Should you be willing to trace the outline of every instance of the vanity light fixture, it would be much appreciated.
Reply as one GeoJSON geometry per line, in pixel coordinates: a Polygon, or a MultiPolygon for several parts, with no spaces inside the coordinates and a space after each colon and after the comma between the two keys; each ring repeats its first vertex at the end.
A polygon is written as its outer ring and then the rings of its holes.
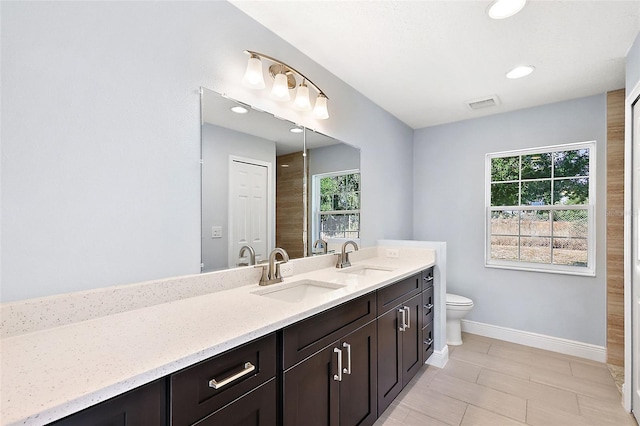
{"type": "Polygon", "coordinates": [[[526,3],[526,0],[494,0],[489,6],[487,10],[487,14],[494,19],[502,19],[507,18],[514,15],[523,9],[526,3]]]}
{"type": "Polygon", "coordinates": [[[521,65],[523,66],[518,66],[514,68],[506,74],[506,77],[510,79],[516,79],[524,77],[530,75],[535,69],[535,67],[531,65],[521,65]]]}
{"type": "Polygon", "coordinates": [[[272,57],[258,52],[245,50],[244,53],[250,55],[243,81],[243,83],[248,87],[259,90],[264,89],[265,85],[262,64],[262,59],[271,62],[268,71],[274,82],[270,92],[273,99],[284,102],[291,100],[290,90],[296,89],[296,95],[293,104],[294,109],[301,111],[308,111],[312,110],[310,99],[309,85],[317,92],[317,96],[313,110],[313,116],[318,119],[327,119],[329,116],[327,104],[328,98],[321,89],[301,73],[290,66],[272,57]],[[296,77],[300,79],[299,86],[296,77]]]}

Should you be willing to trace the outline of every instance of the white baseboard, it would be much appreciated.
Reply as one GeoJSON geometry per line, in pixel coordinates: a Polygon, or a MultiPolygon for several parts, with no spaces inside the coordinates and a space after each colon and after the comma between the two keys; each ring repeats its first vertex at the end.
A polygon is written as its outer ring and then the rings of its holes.
{"type": "Polygon", "coordinates": [[[600,362],[606,362],[606,347],[544,335],[503,327],[461,319],[461,325],[462,331],[469,333],[497,339],[523,345],[578,357],[600,362]]]}
{"type": "Polygon", "coordinates": [[[425,363],[426,364],[434,366],[438,368],[443,368],[447,363],[449,359],[449,354],[448,347],[449,346],[445,345],[442,351],[437,351],[435,350],[425,363]]]}

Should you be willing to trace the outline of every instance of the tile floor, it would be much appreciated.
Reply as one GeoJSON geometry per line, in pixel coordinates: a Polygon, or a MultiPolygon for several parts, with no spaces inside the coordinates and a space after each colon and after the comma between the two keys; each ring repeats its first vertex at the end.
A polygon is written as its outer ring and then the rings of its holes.
{"type": "Polygon", "coordinates": [[[543,426],[637,426],[631,415],[625,412],[621,404],[621,397],[605,364],[470,334],[463,334],[463,346],[449,347],[450,355],[449,361],[443,369],[425,366],[387,409],[373,426],[442,426],[446,425],[465,426],[475,425],[500,426],[522,425],[543,426]]]}

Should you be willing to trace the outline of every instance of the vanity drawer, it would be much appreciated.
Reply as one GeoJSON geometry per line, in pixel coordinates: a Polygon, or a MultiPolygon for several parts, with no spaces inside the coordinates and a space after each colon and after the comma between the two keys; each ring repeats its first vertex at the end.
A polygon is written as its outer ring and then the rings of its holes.
{"type": "Polygon", "coordinates": [[[377,305],[378,315],[381,315],[422,291],[422,275],[419,273],[383,288],[377,291],[377,305]]]}
{"type": "Polygon", "coordinates": [[[435,307],[434,300],[434,290],[433,285],[424,291],[422,295],[423,310],[424,314],[423,320],[423,324],[427,324],[433,321],[435,307]]]}
{"type": "Polygon", "coordinates": [[[423,346],[422,353],[423,355],[422,360],[423,365],[434,351],[433,323],[433,321],[424,327],[422,331],[422,348],[423,346]]]}
{"type": "Polygon", "coordinates": [[[273,333],[269,335],[189,367],[170,376],[170,408],[171,424],[175,426],[190,425],[200,420],[274,377],[276,370],[276,337],[273,333]]]}
{"type": "Polygon", "coordinates": [[[296,323],[283,329],[283,364],[285,370],[317,352],[332,343],[376,318],[376,294],[373,292],[296,323]]]}
{"type": "Polygon", "coordinates": [[[423,282],[423,289],[427,289],[428,287],[432,287],[434,282],[434,267],[430,267],[422,272],[423,282]]]}

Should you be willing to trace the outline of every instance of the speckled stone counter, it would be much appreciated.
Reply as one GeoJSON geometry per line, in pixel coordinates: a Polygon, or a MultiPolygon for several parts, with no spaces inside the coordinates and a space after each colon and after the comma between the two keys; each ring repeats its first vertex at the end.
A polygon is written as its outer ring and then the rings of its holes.
{"type": "Polygon", "coordinates": [[[415,248],[400,248],[400,258],[381,257],[383,247],[362,250],[352,255],[353,266],[365,264],[386,267],[393,271],[366,276],[340,271],[333,267],[335,256],[322,256],[294,261],[294,275],[285,279],[283,284],[309,279],[340,284],[341,288],[301,302],[292,303],[254,294],[260,288],[257,283],[260,271],[254,267],[134,285],[129,287],[68,295],[76,312],[68,320],[62,312],[45,314],[45,321],[28,317],[38,315],[38,310],[71,309],[64,296],[56,296],[50,300],[28,301],[3,305],[3,337],[0,341],[0,363],[1,424],[46,424],[159,378],[369,292],[435,264],[435,250],[415,248]],[[92,313],[98,300],[104,307],[92,313]],[[150,291],[155,297],[144,296],[150,291]]]}

